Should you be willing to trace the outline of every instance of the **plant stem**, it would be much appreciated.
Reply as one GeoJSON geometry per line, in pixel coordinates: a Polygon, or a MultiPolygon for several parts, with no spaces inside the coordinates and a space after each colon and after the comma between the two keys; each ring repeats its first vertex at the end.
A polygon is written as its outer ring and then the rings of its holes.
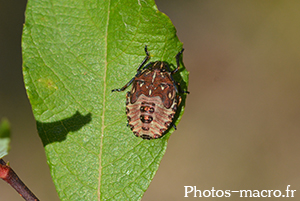
{"type": "Polygon", "coordinates": [[[1,178],[13,187],[20,195],[22,197],[27,201],[39,201],[39,200],[27,187],[21,180],[18,176],[13,170],[12,168],[7,165],[3,159],[0,159],[0,178],[1,178]]]}

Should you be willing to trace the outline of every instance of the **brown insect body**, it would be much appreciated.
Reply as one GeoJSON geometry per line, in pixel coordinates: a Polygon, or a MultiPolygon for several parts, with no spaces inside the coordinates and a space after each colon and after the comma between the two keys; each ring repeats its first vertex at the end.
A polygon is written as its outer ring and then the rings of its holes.
{"type": "MultiPolygon", "coordinates": [[[[173,79],[172,75],[178,71],[179,67],[179,56],[183,53],[183,48],[176,56],[177,68],[171,72],[168,65],[166,62],[160,61],[152,62],[143,67],[150,58],[149,54],[147,50],[147,46],[145,46],[146,57],[137,69],[137,73],[126,85],[119,89],[112,90],[112,92],[117,91],[124,91],[132,83],[132,87],[131,91],[127,92],[126,99],[126,112],[128,123],[128,125],[133,132],[135,136],[145,139],[156,139],[163,136],[170,126],[172,125],[176,128],[172,123],[176,112],[181,102],[181,98],[178,94],[179,90],[178,89],[179,85],[173,79]]],[[[190,93],[186,91],[179,91],[182,93],[190,93]]]]}
{"type": "Polygon", "coordinates": [[[177,94],[171,76],[171,72],[167,72],[167,63],[158,61],[149,64],[149,68],[142,71],[140,75],[134,78],[132,89],[131,91],[127,93],[126,112],[129,125],[135,135],[147,139],[153,139],[161,137],[164,133],[171,125],[181,99],[177,94]]]}

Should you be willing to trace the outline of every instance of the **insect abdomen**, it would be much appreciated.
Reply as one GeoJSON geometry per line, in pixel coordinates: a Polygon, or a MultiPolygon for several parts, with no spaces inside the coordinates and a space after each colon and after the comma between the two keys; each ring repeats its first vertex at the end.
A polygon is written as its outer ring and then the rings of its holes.
{"type": "Polygon", "coordinates": [[[177,109],[177,101],[175,98],[173,104],[169,109],[165,108],[160,97],[156,96],[157,97],[148,97],[142,94],[135,103],[131,104],[130,101],[130,96],[127,97],[127,104],[126,108],[127,118],[129,126],[133,132],[136,136],[141,137],[145,139],[155,139],[161,137],[170,126],[174,117],[175,113],[177,109]]]}

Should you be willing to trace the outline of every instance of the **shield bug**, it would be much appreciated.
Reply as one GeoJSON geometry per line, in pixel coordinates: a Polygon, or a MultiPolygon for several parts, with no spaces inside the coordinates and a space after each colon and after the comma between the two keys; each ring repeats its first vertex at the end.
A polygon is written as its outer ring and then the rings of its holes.
{"type": "Polygon", "coordinates": [[[176,128],[173,121],[175,114],[181,102],[181,97],[178,93],[190,93],[186,91],[180,91],[179,83],[175,81],[172,75],[178,71],[180,66],[179,61],[179,57],[183,54],[184,48],[175,56],[177,65],[175,70],[171,71],[169,66],[166,62],[160,61],[151,62],[144,66],[150,58],[150,56],[146,45],[145,50],[146,56],[138,68],[135,76],[125,85],[121,88],[112,90],[112,92],[119,91],[117,92],[123,91],[132,84],[132,89],[126,95],[126,112],[128,125],[133,132],[135,136],[150,140],[151,139],[156,139],[162,137],[172,124],[176,130],[176,128]]]}

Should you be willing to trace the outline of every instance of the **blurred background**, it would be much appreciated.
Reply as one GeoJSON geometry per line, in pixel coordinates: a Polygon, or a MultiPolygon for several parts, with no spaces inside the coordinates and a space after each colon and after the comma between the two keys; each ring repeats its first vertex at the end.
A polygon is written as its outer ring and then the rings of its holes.
{"type": "MultiPolygon", "coordinates": [[[[184,1],[178,0],[156,0],[159,10],[167,14],[177,29],[178,37],[184,44],[185,51],[183,59],[186,67],[190,72],[190,82],[185,114],[177,128],[170,138],[166,153],[162,160],[159,170],[142,200],[144,201],[163,200],[177,201],[182,200],[222,200],[226,198],[194,198],[192,192],[188,198],[184,198],[184,186],[196,186],[197,190],[240,190],[244,189],[255,190],[281,190],[284,195],[287,185],[291,185],[290,190],[297,190],[294,198],[276,198],[276,200],[300,200],[300,163],[299,159],[300,149],[300,14],[300,1],[292,1],[278,0],[274,1],[258,0],[247,1],[195,0],[184,1]]],[[[4,158],[41,201],[59,200],[51,179],[42,144],[38,136],[30,105],[24,88],[22,73],[21,38],[26,0],[7,1],[0,0],[0,117],[7,117],[12,124],[12,138],[10,154],[4,158]]],[[[9,186],[0,180],[0,200],[18,201],[23,199],[9,186]]],[[[240,200],[238,193],[233,193],[230,200],[240,200]]],[[[254,200],[275,200],[271,198],[257,198],[254,200]]]]}

